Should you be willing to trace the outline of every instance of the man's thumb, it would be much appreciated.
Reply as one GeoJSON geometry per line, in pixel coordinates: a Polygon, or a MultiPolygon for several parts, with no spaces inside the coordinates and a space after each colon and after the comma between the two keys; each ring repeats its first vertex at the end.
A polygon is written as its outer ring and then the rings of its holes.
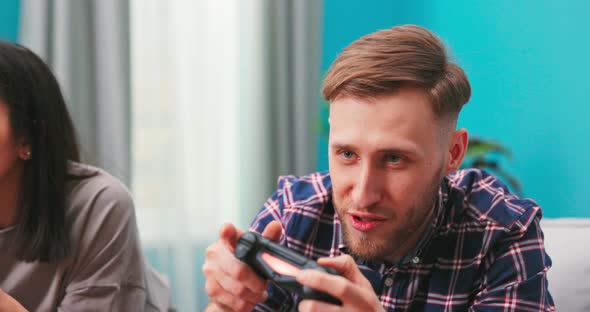
{"type": "Polygon", "coordinates": [[[333,268],[345,277],[345,278],[354,282],[358,282],[365,278],[364,277],[358,268],[353,258],[349,255],[343,255],[338,257],[330,258],[321,258],[317,260],[318,264],[333,268]]]}
{"type": "Polygon", "coordinates": [[[272,221],[267,225],[262,234],[262,236],[275,242],[278,242],[280,238],[282,230],[280,223],[276,221],[272,221]]]}
{"type": "Polygon", "coordinates": [[[243,232],[238,229],[232,224],[228,223],[223,225],[222,226],[219,233],[220,239],[225,242],[233,253],[233,251],[239,238],[243,233],[243,232]]]}

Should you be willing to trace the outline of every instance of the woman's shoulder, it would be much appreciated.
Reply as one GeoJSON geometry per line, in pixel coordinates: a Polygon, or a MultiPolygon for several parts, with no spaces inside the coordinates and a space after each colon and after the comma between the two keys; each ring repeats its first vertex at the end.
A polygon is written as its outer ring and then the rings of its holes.
{"type": "Polygon", "coordinates": [[[67,217],[72,237],[72,262],[68,269],[70,273],[66,279],[68,283],[67,292],[75,293],[84,292],[94,292],[106,285],[117,285],[117,287],[130,287],[143,290],[145,286],[143,279],[143,266],[141,262],[141,249],[135,217],[133,202],[129,191],[119,180],[102,169],[89,165],[77,163],[70,163],[69,169],[70,179],[68,191],[67,217]]]}
{"type": "Polygon", "coordinates": [[[103,215],[108,212],[108,214],[127,215],[133,212],[134,207],[132,197],[128,189],[119,180],[100,168],[86,164],[74,162],[69,162],[68,173],[70,180],[67,189],[68,194],[67,198],[68,214],[75,215],[99,214],[103,215]]]}

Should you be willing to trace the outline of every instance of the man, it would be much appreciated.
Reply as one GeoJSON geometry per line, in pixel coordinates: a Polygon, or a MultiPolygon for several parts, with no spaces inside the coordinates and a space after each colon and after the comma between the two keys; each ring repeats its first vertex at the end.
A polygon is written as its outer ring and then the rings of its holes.
{"type": "Polygon", "coordinates": [[[470,86],[463,69],[449,61],[443,43],[425,28],[408,25],[380,31],[360,38],[344,50],[331,67],[324,82],[322,95],[330,102],[329,173],[316,173],[302,177],[287,176],[279,178],[278,191],[266,202],[250,228],[292,249],[340,272],[342,277],[311,270],[300,271],[296,279],[302,284],[328,293],[342,300],[342,307],[313,300],[304,300],[262,279],[231,254],[242,231],[226,224],[221,230],[219,240],[208,248],[203,270],[206,277],[206,289],[211,300],[208,311],[287,310],[295,306],[301,311],[554,311],[552,299],[547,289],[546,273],[552,263],[545,251],[540,227],[541,209],[533,200],[520,200],[494,177],[477,169],[458,170],[467,149],[468,135],[465,129],[456,130],[458,114],[470,96],[470,86]]]}

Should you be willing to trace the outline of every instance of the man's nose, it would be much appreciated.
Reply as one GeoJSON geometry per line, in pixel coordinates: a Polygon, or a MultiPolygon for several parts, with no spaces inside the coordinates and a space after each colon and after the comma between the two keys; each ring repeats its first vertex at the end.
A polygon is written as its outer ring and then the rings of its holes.
{"type": "Polygon", "coordinates": [[[355,187],[353,191],[352,198],[357,208],[366,208],[376,204],[381,200],[382,194],[382,180],[377,171],[371,164],[365,164],[361,166],[360,173],[355,184],[355,187]]]}

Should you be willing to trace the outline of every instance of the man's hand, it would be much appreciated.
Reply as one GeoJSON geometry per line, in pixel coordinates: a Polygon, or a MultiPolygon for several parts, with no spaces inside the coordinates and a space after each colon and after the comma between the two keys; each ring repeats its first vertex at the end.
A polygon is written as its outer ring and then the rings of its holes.
{"type": "Polygon", "coordinates": [[[17,301],[12,297],[6,293],[1,289],[0,290],[0,312],[26,312],[27,310],[17,301]]]}
{"type": "MultiPolygon", "coordinates": [[[[249,266],[238,259],[233,255],[236,244],[243,232],[231,224],[224,224],[219,233],[220,239],[207,248],[205,260],[202,270],[206,278],[205,289],[211,301],[206,311],[251,311],[256,304],[265,300],[268,296],[266,292],[267,285],[267,281],[256,274],[249,266]]],[[[267,225],[262,235],[270,240],[277,241],[280,237],[281,231],[281,227],[278,222],[274,221],[267,225]]]]}
{"type": "Polygon", "coordinates": [[[299,311],[384,311],[370,283],[360,271],[352,257],[348,255],[345,255],[333,258],[324,258],[318,259],[318,264],[331,267],[344,276],[337,276],[315,270],[302,270],[296,277],[298,282],[302,284],[327,293],[341,300],[343,306],[339,306],[315,300],[303,300],[298,307],[299,311]]]}

